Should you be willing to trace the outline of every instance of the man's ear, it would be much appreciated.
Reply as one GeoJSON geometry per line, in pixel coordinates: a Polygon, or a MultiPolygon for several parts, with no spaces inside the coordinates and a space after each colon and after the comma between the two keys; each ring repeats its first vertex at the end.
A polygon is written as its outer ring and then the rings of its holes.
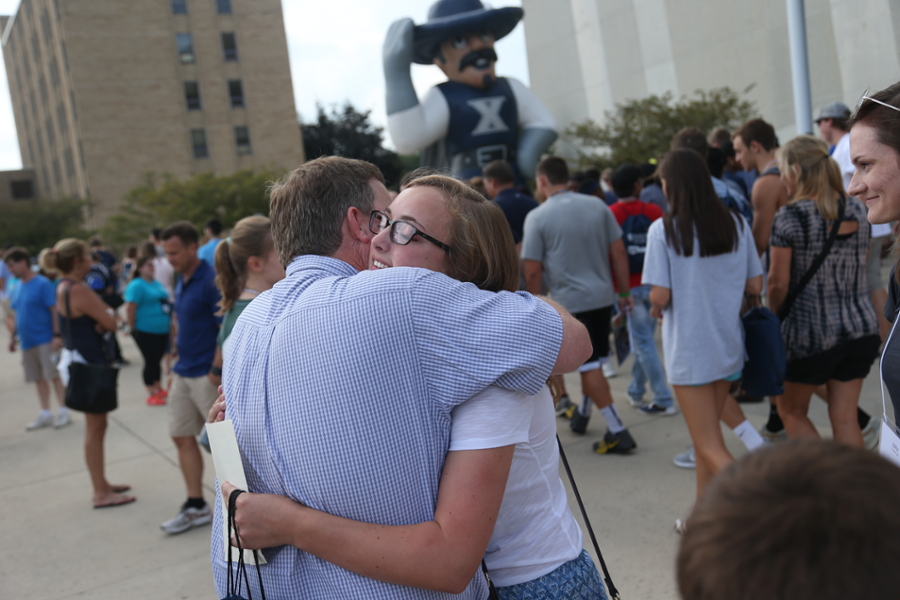
{"type": "Polygon", "coordinates": [[[348,227],[350,235],[356,240],[368,244],[372,237],[368,227],[369,215],[365,215],[356,207],[351,206],[347,212],[346,223],[348,227]]]}
{"type": "Polygon", "coordinates": [[[748,147],[752,153],[760,153],[764,151],[763,147],[762,146],[759,142],[754,140],[755,141],[751,141],[748,147]]]}

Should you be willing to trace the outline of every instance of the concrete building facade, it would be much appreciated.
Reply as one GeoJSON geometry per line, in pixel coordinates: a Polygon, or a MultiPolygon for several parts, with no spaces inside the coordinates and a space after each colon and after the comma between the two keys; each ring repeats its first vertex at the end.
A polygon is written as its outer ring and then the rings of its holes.
{"type": "Polygon", "coordinates": [[[88,226],[100,226],[147,172],[166,173],[179,179],[206,172],[225,174],[250,167],[292,168],[304,160],[293,94],[281,0],[22,0],[16,15],[0,19],[3,50],[23,165],[34,168],[37,192],[41,197],[76,197],[89,199],[88,226]]]}
{"type": "MultiPolygon", "coordinates": [[[[590,118],[598,122],[619,103],[669,91],[677,96],[727,86],[754,101],[762,117],[773,124],[783,141],[796,134],[790,61],[786,0],[734,1],[726,0],[522,0],[531,86],[563,127],[590,118]]],[[[880,89],[900,80],[900,3],[896,0],[805,0],[805,7],[813,117],[828,102],[839,100],[853,107],[865,88],[880,89]]]]}

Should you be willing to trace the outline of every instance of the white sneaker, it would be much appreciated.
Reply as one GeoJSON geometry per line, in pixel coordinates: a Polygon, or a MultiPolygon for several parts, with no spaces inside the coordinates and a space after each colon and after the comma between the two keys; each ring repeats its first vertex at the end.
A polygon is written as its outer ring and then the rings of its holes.
{"type": "Polygon", "coordinates": [[[193,508],[184,508],[173,518],[161,524],[161,529],[167,533],[172,534],[180,533],[188,530],[194,527],[204,525],[210,523],[212,519],[212,512],[208,504],[201,509],[193,508]]]}
{"type": "Polygon", "coordinates": [[[880,439],[880,418],[871,417],[867,425],[861,431],[864,443],[864,446],[867,450],[874,451],[878,450],[880,439]]]}
{"type": "Polygon", "coordinates": [[[52,426],[54,421],[52,413],[48,412],[44,413],[43,411],[36,420],[26,426],[26,431],[31,431],[52,426]]]}
{"type": "Polygon", "coordinates": [[[602,365],[602,369],[604,376],[608,379],[616,377],[618,375],[617,371],[615,367],[611,361],[607,361],[602,365]]]}
{"type": "Polygon", "coordinates": [[[61,428],[66,426],[72,423],[68,409],[63,411],[59,411],[53,423],[54,428],[61,428]]]}
{"type": "Polygon", "coordinates": [[[674,464],[680,468],[691,469],[696,469],[696,462],[695,451],[692,446],[688,451],[676,455],[673,459],[674,464]]]}

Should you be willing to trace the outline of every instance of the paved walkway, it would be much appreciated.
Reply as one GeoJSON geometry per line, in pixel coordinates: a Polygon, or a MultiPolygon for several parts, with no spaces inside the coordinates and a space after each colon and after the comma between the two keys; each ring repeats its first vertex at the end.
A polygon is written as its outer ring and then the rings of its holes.
{"type": "MultiPolygon", "coordinates": [[[[141,358],[131,339],[120,336],[125,354],[133,363],[120,373],[120,408],[111,414],[107,442],[107,471],[110,482],[131,484],[138,501],[128,506],[92,511],[89,482],[82,455],[83,418],[76,414],[74,424],[61,430],[25,431],[25,425],[38,414],[34,386],[24,385],[19,354],[0,353],[0,598],[51,600],[82,598],[97,600],[215,599],[209,563],[209,526],[168,537],[158,525],[175,514],[184,498],[184,488],[172,443],[168,437],[166,408],[144,405],[145,392],[140,380],[141,358]]],[[[611,383],[618,408],[640,447],[632,456],[596,456],[590,446],[603,432],[602,420],[596,413],[585,437],[574,436],[561,419],[559,431],[614,580],[625,598],[633,600],[676,599],[673,563],[679,537],[671,530],[675,519],[688,513],[694,496],[694,472],[675,468],[670,459],[691,444],[682,417],[649,417],[629,408],[626,395],[630,362],[611,383]]],[[[881,413],[878,380],[873,370],[864,387],[861,405],[875,415],[881,413]]],[[[813,400],[811,416],[823,434],[830,435],[824,403],[813,400]]],[[[743,405],[748,416],[757,426],[764,421],[768,405],[743,405]]],[[[207,455],[205,479],[209,500],[214,485],[211,462],[207,455]]],[[[743,447],[729,431],[725,438],[735,455],[743,455],[743,447]]],[[[570,394],[578,395],[578,376],[566,376],[570,394]]],[[[570,504],[578,516],[574,500],[570,504]]]]}

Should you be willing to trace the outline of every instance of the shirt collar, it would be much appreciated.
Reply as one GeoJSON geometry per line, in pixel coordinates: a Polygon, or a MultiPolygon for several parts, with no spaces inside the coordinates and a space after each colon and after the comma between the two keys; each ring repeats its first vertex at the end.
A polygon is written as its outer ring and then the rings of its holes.
{"type": "Polygon", "coordinates": [[[326,256],[314,255],[302,255],[294,258],[286,269],[286,277],[294,277],[303,271],[316,270],[324,271],[328,276],[351,276],[359,273],[356,269],[347,263],[341,260],[326,256]]]}

